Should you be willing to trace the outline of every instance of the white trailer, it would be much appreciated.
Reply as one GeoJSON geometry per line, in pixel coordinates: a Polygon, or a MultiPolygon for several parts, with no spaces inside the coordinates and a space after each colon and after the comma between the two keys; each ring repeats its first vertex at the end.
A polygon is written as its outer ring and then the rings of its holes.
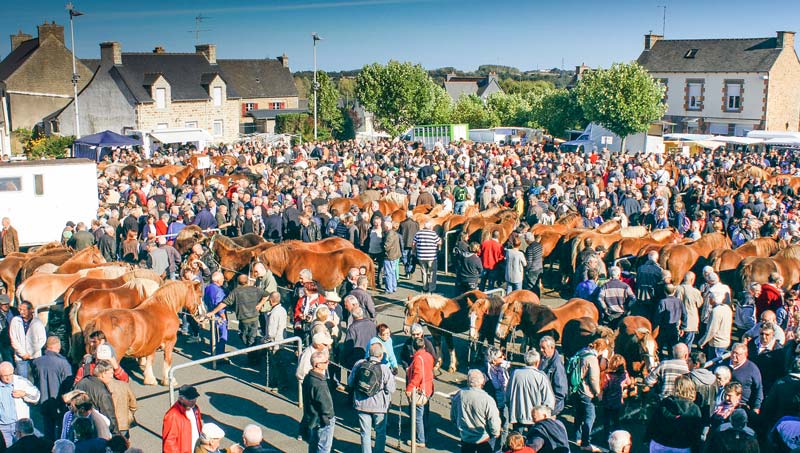
{"type": "Polygon", "coordinates": [[[82,221],[87,223],[96,218],[98,206],[97,170],[95,162],[87,159],[58,159],[50,160],[8,162],[0,163],[0,217],[8,217],[18,232],[20,246],[32,246],[58,240],[67,221],[82,221]]]}

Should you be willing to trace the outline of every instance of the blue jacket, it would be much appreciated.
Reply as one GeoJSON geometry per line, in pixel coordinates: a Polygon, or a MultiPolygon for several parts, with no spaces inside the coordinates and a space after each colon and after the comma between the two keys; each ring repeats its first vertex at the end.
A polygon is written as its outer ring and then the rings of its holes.
{"type": "Polygon", "coordinates": [[[211,229],[217,227],[218,225],[216,218],[211,213],[208,209],[202,209],[196,216],[193,222],[193,225],[197,225],[203,230],[211,229]]]}
{"type": "Polygon", "coordinates": [[[61,355],[52,351],[46,350],[43,355],[33,361],[35,372],[32,376],[41,394],[40,402],[44,403],[51,399],[59,399],[61,387],[65,381],[72,382],[72,369],[68,361],[61,355]]]}
{"type": "Polygon", "coordinates": [[[553,411],[553,415],[557,415],[564,409],[565,401],[568,391],[568,383],[564,364],[558,351],[555,351],[553,356],[548,359],[543,356],[539,365],[539,369],[547,375],[550,381],[553,391],[555,399],[555,407],[553,411]]]}

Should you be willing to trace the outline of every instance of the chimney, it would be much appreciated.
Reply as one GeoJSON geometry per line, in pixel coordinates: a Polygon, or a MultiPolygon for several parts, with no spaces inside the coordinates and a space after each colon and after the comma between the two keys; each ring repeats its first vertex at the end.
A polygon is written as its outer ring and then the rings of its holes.
{"type": "Polygon", "coordinates": [[[280,56],[277,58],[279,62],[281,62],[283,67],[285,68],[289,68],[289,61],[288,57],[285,53],[281,56],[280,56]]]}
{"type": "Polygon", "coordinates": [[[153,53],[156,54],[161,54],[165,53],[165,51],[164,47],[160,46],[156,46],[153,50],[153,53]]]}
{"type": "Polygon", "coordinates": [[[122,58],[121,47],[120,43],[116,42],[104,42],[100,44],[101,54],[101,66],[122,65],[122,58]]]}
{"type": "Polygon", "coordinates": [[[645,39],[644,50],[646,51],[651,50],[654,45],[660,40],[663,39],[663,35],[659,35],[650,33],[645,35],[645,39]]]}
{"type": "Polygon", "coordinates": [[[19,45],[28,40],[32,39],[31,35],[23,33],[20,29],[16,35],[11,35],[11,51],[15,50],[19,45]]]}
{"type": "Polygon", "coordinates": [[[787,48],[792,49],[794,46],[794,38],[795,32],[785,31],[777,31],[777,48],[787,48]]]}
{"type": "Polygon", "coordinates": [[[203,44],[201,45],[195,45],[196,53],[201,54],[207,59],[210,64],[215,65],[217,64],[216,57],[216,45],[212,44],[203,44]]]}
{"type": "Polygon", "coordinates": [[[58,39],[61,43],[65,43],[64,34],[64,27],[56,24],[54,21],[49,24],[46,22],[43,24],[38,26],[38,35],[40,42],[41,42],[49,38],[53,38],[58,39]]]}

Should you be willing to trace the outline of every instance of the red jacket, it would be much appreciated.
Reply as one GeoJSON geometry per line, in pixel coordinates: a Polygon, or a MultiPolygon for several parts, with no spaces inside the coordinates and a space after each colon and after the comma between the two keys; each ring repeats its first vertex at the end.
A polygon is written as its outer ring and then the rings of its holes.
{"type": "MultiPolygon", "coordinates": [[[[305,296],[300,298],[299,298],[296,304],[293,317],[294,323],[299,323],[304,321],[303,312],[304,314],[304,308],[305,296]]],[[[319,294],[318,298],[311,302],[311,306],[315,306],[326,303],[326,301],[322,294],[319,294]]],[[[310,311],[313,313],[313,309],[310,311]]]]}
{"type": "MultiPolygon", "coordinates": [[[[75,374],[74,383],[77,384],[80,380],[86,376],[92,375],[96,365],[96,361],[92,361],[92,362],[88,364],[88,371],[86,364],[78,367],[75,374]]],[[[120,381],[129,382],[129,376],[121,366],[114,370],[114,378],[120,381]]]]}
{"type": "Polygon", "coordinates": [[[762,285],[761,293],[756,300],[756,316],[760,316],[765,310],[770,310],[774,311],[782,306],[782,295],[779,289],[772,284],[766,283],[762,285]]]}
{"type": "MultiPolygon", "coordinates": [[[[162,449],[163,453],[191,453],[195,450],[192,442],[190,421],[186,415],[186,409],[177,401],[166,413],[163,420],[162,433],[162,449]]],[[[202,432],[202,426],[201,413],[199,407],[195,405],[194,412],[198,429],[198,433],[202,432]]]]}
{"type": "Polygon", "coordinates": [[[156,234],[159,236],[163,236],[167,234],[168,226],[162,219],[159,219],[155,224],[156,230],[156,234]]]}
{"type": "Polygon", "coordinates": [[[434,360],[432,355],[424,349],[415,352],[412,357],[412,361],[407,371],[407,382],[406,391],[410,392],[415,388],[421,388],[427,396],[431,396],[434,392],[433,385],[434,376],[433,371],[435,365],[434,360]]]}
{"type": "Polygon", "coordinates": [[[497,265],[500,262],[504,259],[504,253],[502,245],[497,241],[493,239],[488,239],[481,244],[481,251],[480,255],[484,269],[489,270],[493,270],[497,265]]]}

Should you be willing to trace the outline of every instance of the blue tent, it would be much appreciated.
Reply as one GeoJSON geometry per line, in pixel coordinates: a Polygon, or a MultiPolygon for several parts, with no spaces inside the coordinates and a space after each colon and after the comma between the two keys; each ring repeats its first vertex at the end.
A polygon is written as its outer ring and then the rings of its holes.
{"type": "Polygon", "coordinates": [[[100,161],[104,155],[109,152],[106,148],[111,147],[141,145],[142,141],[107,130],[102,132],[77,139],[74,143],[73,148],[73,157],[82,157],[100,161]]]}

